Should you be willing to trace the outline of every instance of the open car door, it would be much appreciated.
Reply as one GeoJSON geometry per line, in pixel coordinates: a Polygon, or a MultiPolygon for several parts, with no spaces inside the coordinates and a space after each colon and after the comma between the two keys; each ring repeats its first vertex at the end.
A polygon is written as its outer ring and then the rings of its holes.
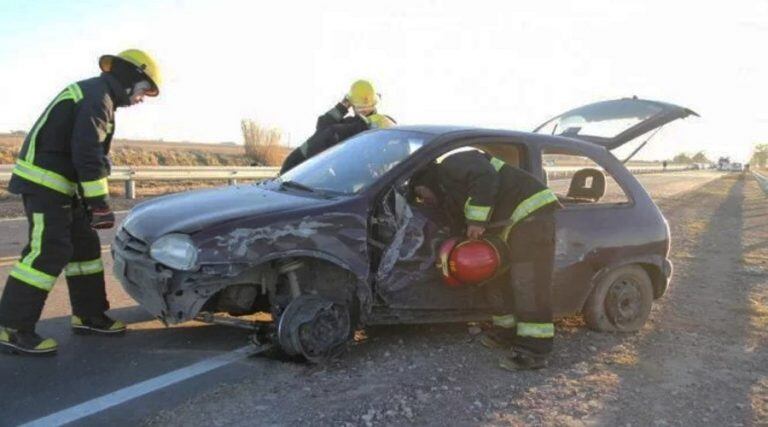
{"type": "Polygon", "coordinates": [[[656,101],[644,100],[633,97],[594,103],[568,111],[546,122],[534,130],[535,133],[542,133],[578,139],[601,145],[610,150],[617,148],[639,136],[655,130],[672,121],[692,115],[699,116],[695,112],[689,109],[671,104],[656,101]]]}

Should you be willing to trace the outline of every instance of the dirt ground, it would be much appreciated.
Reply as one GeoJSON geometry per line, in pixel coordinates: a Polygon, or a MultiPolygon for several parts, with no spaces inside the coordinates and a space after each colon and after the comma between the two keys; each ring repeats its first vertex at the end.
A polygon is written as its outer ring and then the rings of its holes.
{"type": "Polygon", "coordinates": [[[546,370],[513,374],[496,367],[500,353],[480,347],[467,325],[409,326],[369,328],[341,359],[321,367],[274,361],[270,370],[243,370],[241,384],[219,386],[177,408],[160,413],[146,424],[167,426],[212,425],[418,425],[691,426],[768,426],[768,202],[752,177],[729,175],[659,205],[670,222],[673,238],[672,258],[676,268],[672,286],[663,298],[655,303],[651,318],[641,332],[632,334],[610,334],[590,332],[578,317],[559,320],[556,350],[546,370]]]}

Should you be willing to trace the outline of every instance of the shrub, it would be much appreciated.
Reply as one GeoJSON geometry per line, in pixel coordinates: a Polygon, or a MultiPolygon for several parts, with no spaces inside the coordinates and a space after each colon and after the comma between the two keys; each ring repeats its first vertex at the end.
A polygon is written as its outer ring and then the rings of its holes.
{"type": "Polygon", "coordinates": [[[244,140],[245,150],[246,155],[257,165],[280,166],[290,150],[283,142],[283,134],[280,129],[263,127],[253,120],[243,119],[241,122],[241,128],[244,140]]]}

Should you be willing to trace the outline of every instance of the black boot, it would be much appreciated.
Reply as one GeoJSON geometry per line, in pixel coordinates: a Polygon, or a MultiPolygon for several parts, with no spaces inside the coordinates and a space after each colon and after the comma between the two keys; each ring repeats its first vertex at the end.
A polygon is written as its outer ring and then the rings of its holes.
{"type": "Polygon", "coordinates": [[[122,321],[112,319],[104,314],[92,317],[84,317],[72,316],[71,321],[71,326],[76,334],[87,334],[91,333],[103,335],[114,335],[121,334],[126,332],[126,326],[122,321]]]}
{"type": "Polygon", "coordinates": [[[57,342],[50,338],[43,338],[33,331],[22,331],[4,327],[0,327],[0,347],[14,354],[41,355],[53,355],[57,350],[57,342]]]}

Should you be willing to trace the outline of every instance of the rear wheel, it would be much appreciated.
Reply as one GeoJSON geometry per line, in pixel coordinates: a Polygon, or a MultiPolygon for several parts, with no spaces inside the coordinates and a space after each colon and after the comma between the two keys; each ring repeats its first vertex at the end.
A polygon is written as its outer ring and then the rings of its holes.
{"type": "Polygon", "coordinates": [[[586,323],[589,328],[598,331],[608,331],[631,332],[638,331],[645,323],[650,313],[653,297],[653,291],[651,279],[643,268],[637,265],[618,267],[602,278],[593,289],[585,304],[583,312],[586,323]]]}

